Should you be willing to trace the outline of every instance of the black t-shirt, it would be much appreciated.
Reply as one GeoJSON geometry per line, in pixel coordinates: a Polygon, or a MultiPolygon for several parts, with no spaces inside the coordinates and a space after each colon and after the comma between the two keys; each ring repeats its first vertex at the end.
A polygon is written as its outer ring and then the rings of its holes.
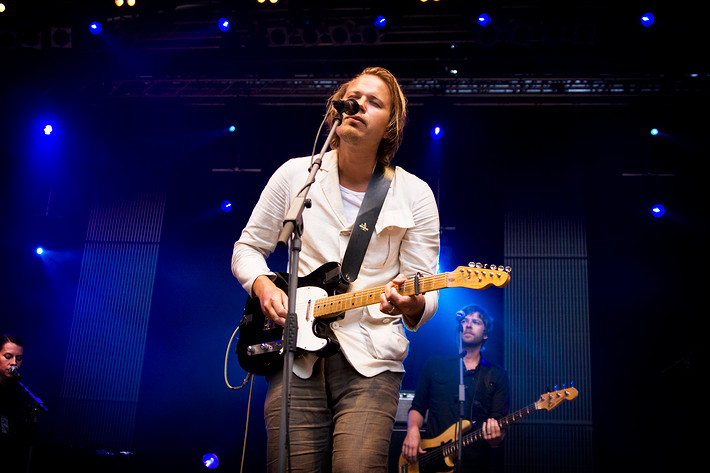
{"type": "Polygon", "coordinates": [[[18,378],[2,378],[0,381],[0,434],[7,435],[15,438],[22,439],[29,435],[30,423],[31,425],[32,401],[29,395],[26,391],[20,384],[18,378]]]}
{"type": "MultiPolygon", "coordinates": [[[[461,359],[457,356],[450,357],[438,356],[429,359],[423,367],[411,407],[427,417],[425,438],[434,438],[459,421],[460,407],[458,399],[461,359]]],[[[464,405],[464,417],[475,423],[471,431],[479,429],[488,418],[500,419],[509,413],[509,384],[507,374],[503,368],[482,359],[475,370],[464,371],[465,400],[464,405]]],[[[490,448],[485,441],[481,440],[463,450],[462,455],[467,471],[490,471],[490,448]]]]}
{"type": "Polygon", "coordinates": [[[33,405],[32,400],[27,392],[20,384],[18,378],[0,378],[0,459],[0,469],[9,473],[24,472],[25,465],[28,457],[29,446],[31,442],[33,405]]]}

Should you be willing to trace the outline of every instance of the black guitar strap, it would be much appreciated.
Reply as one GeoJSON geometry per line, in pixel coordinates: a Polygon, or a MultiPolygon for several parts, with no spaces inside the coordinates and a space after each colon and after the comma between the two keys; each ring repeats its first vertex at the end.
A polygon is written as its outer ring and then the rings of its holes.
{"type": "Polygon", "coordinates": [[[341,267],[342,284],[338,292],[345,292],[348,285],[357,279],[361,265],[383,203],[394,175],[394,170],[390,167],[378,162],[373,173],[354,224],[352,232],[344,256],[341,267]]]}

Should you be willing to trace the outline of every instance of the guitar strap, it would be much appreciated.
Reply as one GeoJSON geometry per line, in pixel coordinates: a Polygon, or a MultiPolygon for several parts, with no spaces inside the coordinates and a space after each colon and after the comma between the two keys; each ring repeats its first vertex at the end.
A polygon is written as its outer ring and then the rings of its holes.
{"type": "Polygon", "coordinates": [[[389,189],[395,171],[390,167],[378,162],[374,170],[354,224],[341,266],[341,273],[342,281],[337,292],[345,292],[350,284],[357,279],[361,265],[383,203],[389,189]]]}

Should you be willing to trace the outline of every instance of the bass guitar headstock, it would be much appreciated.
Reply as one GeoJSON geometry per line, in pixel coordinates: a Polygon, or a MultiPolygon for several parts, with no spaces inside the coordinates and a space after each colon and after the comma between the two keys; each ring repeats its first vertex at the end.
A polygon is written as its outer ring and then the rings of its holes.
{"type": "Polygon", "coordinates": [[[536,409],[541,409],[552,410],[564,401],[574,400],[578,395],[577,389],[573,387],[564,387],[560,390],[551,391],[541,395],[539,400],[535,402],[536,409]]]}

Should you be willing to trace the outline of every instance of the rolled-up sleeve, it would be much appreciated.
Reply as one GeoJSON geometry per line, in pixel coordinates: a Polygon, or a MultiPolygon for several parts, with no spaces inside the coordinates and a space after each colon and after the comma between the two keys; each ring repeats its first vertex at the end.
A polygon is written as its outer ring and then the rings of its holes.
{"type": "Polygon", "coordinates": [[[239,238],[234,245],[231,263],[232,272],[248,294],[252,294],[251,290],[253,282],[259,275],[272,274],[265,260],[275,249],[290,199],[290,192],[285,164],[272,175],[264,189],[248,221],[239,238]]]}

